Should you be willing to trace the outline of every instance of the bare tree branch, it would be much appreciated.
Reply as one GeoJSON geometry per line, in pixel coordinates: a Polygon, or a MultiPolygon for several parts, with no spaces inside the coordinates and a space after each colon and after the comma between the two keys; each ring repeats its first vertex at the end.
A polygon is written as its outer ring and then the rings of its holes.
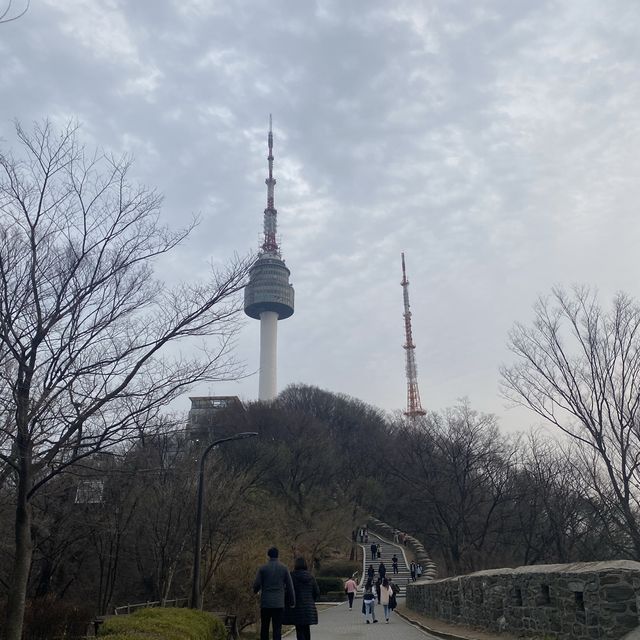
{"type": "Polygon", "coordinates": [[[637,490],[640,483],[640,416],[638,411],[640,399],[640,305],[623,294],[616,295],[610,312],[604,312],[598,304],[594,293],[585,287],[574,287],[570,293],[555,288],[550,298],[540,299],[534,308],[534,326],[515,325],[509,336],[509,346],[517,359],[514,365],[502,368],[502,388],[505,396],[516,403],[527,407],[569,435],[578,445],[582,471],[593,493],[619,515],[621,524],[633,542],[635,558],[640,558],[640,524],[638,520],[640,501],[637,490]]]}
{"type": "Polygon", "coordinates": [[[13,0],[8,0],[7,4],[4,10],[0,12],[0,24],[11,22],[17,20],[26,14],[30,6],[30,0],[26,0],[26,5],[23,10],[16,15],[11,16],[12,4],[13,6],[13,0]]]}

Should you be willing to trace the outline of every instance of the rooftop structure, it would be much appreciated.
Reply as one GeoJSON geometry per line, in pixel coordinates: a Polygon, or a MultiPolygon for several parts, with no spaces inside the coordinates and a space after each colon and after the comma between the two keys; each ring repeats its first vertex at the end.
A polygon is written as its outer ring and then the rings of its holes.
{"type": "Polygon", "coordinates": [[[221,423],[220,416],[221,412],[227,409],[235,408],[239,409],[243,407],[242,403],[237,396],[201,396],[197,397],[190,397],[191,405],[188,415],[186,432],[189,438],[193,440],[208,440],[216,435],[215,430],[226,426],[221,423]]]}

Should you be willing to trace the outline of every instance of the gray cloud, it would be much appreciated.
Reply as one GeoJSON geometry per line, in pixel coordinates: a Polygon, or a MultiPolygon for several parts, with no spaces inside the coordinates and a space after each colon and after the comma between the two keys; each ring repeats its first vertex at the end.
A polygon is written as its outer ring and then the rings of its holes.
{"type": "MultiPolygon", "coordinates": [[[[280,386],[299,381],[349,393],[387,409],[403,408],[405,397],[400,251],[407,253],[420,385],[424,406],[440,409],[466,394],[477,407],[500,414],[508,427],[526,426],[526,415],[506,411],[497,393],[497,368],[509,355],[505,349],[506,333],[514,320],[527,320],[535,297],[557,283],[586,282],[597,286],[606,300],[619,288],[637,297],[640,186],[636,176],[640,131],[638,69],[640,6],[631,1],[569,3],[457,2],[315,1],[231,2],[161,0],[151,3],[42,0],[19,21],[0,26],[0,136],[12,140],[12,119],[79,119],[87,143],[134,155],[136,177],[165,193],[164,216],[177,226],[199,213],[202,224],[171,262],[160,265],[167,279],[203,276],[209,264],[258,247],[265,196],[267,114],[275,114],[277,201],[283,250],[296,290],[296,315],[280,325],[280,386]]],[[[247,321],[237,348],[251,370],[257,368],[258,326],[247,321]]],[[[257,378],[196,392],[237,393],[248,399],[256,396],[257,378]]]]}

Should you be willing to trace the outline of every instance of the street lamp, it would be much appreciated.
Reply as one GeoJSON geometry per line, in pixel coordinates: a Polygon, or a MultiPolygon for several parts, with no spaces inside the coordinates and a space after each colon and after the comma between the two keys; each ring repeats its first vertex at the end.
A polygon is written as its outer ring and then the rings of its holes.
{"type": "Polygon", "coordinates": [[[198,486],[196,516],[196,523],[194,557],[191,602],[191,608],[196,609],[202,609],[200,587],[201,540],[202,536],[203,505],[204,491],[204,469],[207,456],[217,446],[225,442],[244,439],[260,435],[256,432],[243,432],[215,440],[204,451],[200,459],[199,468],[198,486]]]}

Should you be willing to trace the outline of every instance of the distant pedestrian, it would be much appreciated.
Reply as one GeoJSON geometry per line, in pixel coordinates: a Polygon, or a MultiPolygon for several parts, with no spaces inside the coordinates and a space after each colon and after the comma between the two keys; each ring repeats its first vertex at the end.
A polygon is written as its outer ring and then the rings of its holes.
{"type": "Polygon", "coordinates": [[[369,535],[367,530],[365,528],[364,540],[364,544],[368,544],[369,540],[369,535]]]}
{"type": "Polygon", "coordinates": [[[416,579],[416,566],[415,562],[412,561],[410,564],[410,573],[412,581],[415,581],[416,579]]]}
{"type": "Polygon", "coordinates": [[[392,570],[394,575],[399,573],[398,572],[398,558],[396,554],[394,554],[392,558],[392,570]]]}
{"type": "Polygon", "coordinates": [[[370,564],[367,571],[368,580],[373,581],[375,575],[375,571],[373,565],[374,564],[370,564]]]}
{"type": "Polygon", "coordinates": [[[399,541],[399,533],[397,529],[394,529],[393,537],[393,541],[396,545],[399,541]]]}
{"type": "Polygon", "coordinates": [[[310,626],[318,624],[318,615],[315,603],[321,592],[315,579],[308,570],[307,564],[304,558],[300,557],[295,559],[294,569],[291,573],[295,596],[295,607],[286,609],[283,618],[283,624],[294,625],[296,630],[296,640],[310,640],[310,626]]]}
{"type": "Polygon", "coordinates": [[[375,623],[378,621],[375,617],[375,597],[373,593],[373,587],[371,581],[367,581],[363,595],[362,614],[363,612],[366,624],[375,623]]]}
{"type": "Polygon", "coordinates": [[[389,623],[390,611],[391,613],[390,604],[390,600],[393,593],[388,580],[385,578],[383,578],[380,590],[381,593],[380,598],[380,602],[383,607],[386,623],[389,623]]]}
{"type": "Polygon", "coordinates": [[[386,574],[386,568],[384,564],[384,563],[381,562],[379,565],[378,569],[378,573],[380,577],[381,580],[385,578],[386,574]]]}
{"type": "Polygon", "coordinates": [[[416,579],[420,579],[422,575],[423,571],[423,568],[421,564],[419,562],[416,566],[416,579]]]}
{"type": "Polygon", "coordinates": [[[361,545],[364,541],[364,530],[361,526],[359,529],[359,538],[361,545]]]}
{"type": "Polygon", "coordinates": [[[380,600],[381,592],[380,587],[381,583],[381,579],[382,578],[378,577],[375,582],[375,593],[377,600],[378,604],[380,604],[380,600]]]}
{"type": "Polygon", "coordinates": [[[381,546],[379,542],[376,546],[377,548],[377,558],[380,559],[381,557],[381,546]]]}
{"type": "Polygon", "coordinates": [[[278,551],[277,547],[271,547],[267,553],[269,561],[259,568],[253,584],[254,593],[261,592],[261,615],[260,640],[269,640],[269,626],[272,625],[272,640],[281,640],[281,632],[285,603],[285,593],[289,596],[289,607],[295,607],[295,593],[291,576],[286,566],[278,561],[278,551]]]}
{"type": "Polygon", "coordinates": [[[377,558],[377,545],[376,543],[372,543],[370,547],[371,555],[371,559],[374,560],[377,558]]]}
{"type": "Polygon", "coordinates": [[[400,588],[397,584],[393,583],[390,577],[388,580],[391,591],[389,602],[389,608],[392,612],[397,606],[397,596],[400,592],[400,588]]]}
{"type": "Polygon", "coordinates": [[[345,584],[345,593],[347,594],[349,605],[349,610],[352,610],[354,598],[357,591],[357,585],[353,578],[349,578],[345,584]]]}

